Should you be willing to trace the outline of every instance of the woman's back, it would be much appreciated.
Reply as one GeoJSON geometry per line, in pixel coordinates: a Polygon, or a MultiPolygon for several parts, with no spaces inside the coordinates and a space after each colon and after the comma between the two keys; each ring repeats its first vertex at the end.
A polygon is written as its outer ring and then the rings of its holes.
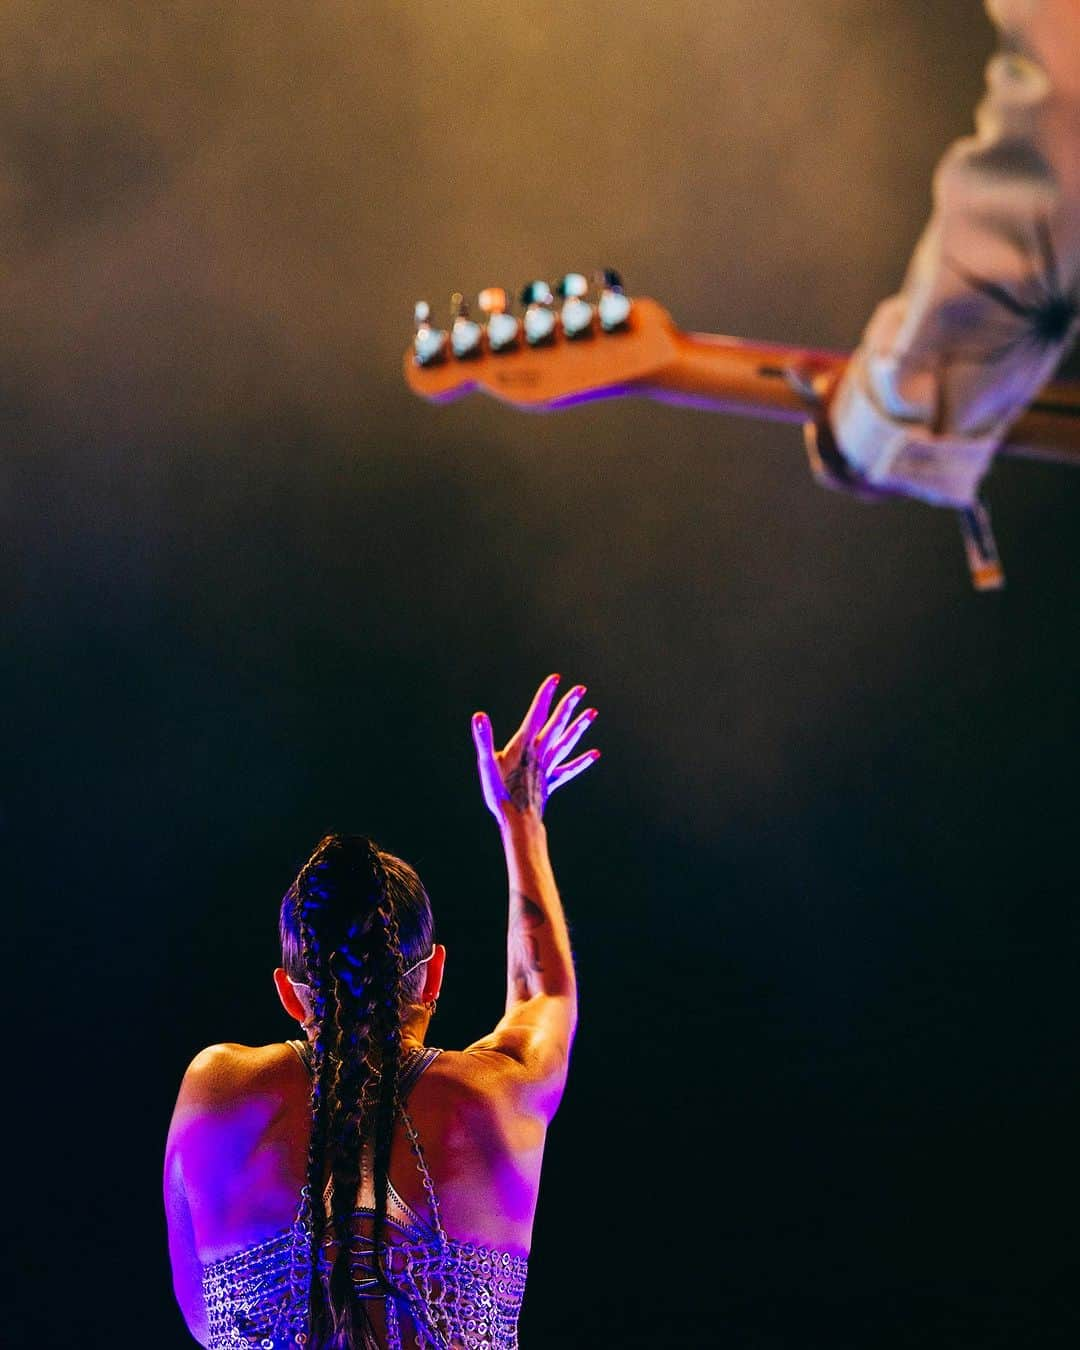
{"type": "MultiPolygon", "coordinates": [[[[202,1052],[188,1072],[192,1105],[201,1104],[184,1149],[183,1170],[200,1260],[204,1265],[292,1226],[305,1179],[310,1128],[310,1073],[290,1042],[256,1048],[225,1044],[202,1052]]],[[[417,1077],[406,1102],[435,1188],[444,1228],[454,1238],[528,1254],[545,1135],[544,1119],[509,1102],[487,1052],[443,1052],[417,1077]]],[[[428,1221],[432,1216],[420,1169],[401,1120],[395,1124],[389,1178],[402,1200],[428,1221]]]]}
{"type": "MultiPolygon", "coordinates": [[[[389,1327],[370,1249],[374,1196],[369,1148],[356,1198],[353,1278],[366,1302],[378,1344],[392,1347],[399,1343],[452,1344],[501,1350],[516,1344],[515,1328],[523,1291],[544,1134],[543,1121],[529,1122],[519,1111],[502,1118],[482,1053],[443,1055],[417,1047],[406,1055],[400,1082],[408,1116],[397,1120],[392,1145],[384,1264],[398,1293],[389,1327]]],[[[256,1049],[224,1045],[203,1053],[192,1069],[219,1098],[220,1109],[200,1111],[201,1125],[189,1141],[183,1162],[208,1315],[209,1347],[295,1344],[295,1304],[306,1297],[306,1234],[297,1232],[310,1129],[310,1075],[304,1046],[295,1042],[256,1049]]]]}

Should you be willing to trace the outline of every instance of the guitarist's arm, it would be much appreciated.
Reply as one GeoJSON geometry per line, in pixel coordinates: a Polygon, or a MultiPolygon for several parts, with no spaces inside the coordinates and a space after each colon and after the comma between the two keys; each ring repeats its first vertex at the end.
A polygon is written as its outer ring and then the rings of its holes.
{"type": "Polygon", "coordinates": [[[987,93],[978,110],[976,135],[956,143],[941,161],[934,181],[934,212],[913,257],[901,292],[878,306],[856,354],[833,394],[827,425],[818,430],[842,455],[841,485],[903,493],[938,505],[969,506],[1008,428],[1052,374],[1076,331],[1080,289],[1080,0],[986,0],[1001,35],[1001,48],[987,70],[987,93]]]}

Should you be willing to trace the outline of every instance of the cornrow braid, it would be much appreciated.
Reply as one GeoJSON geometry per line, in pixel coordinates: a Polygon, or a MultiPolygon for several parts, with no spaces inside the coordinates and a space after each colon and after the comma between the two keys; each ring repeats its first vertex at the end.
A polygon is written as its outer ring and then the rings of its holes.
{"type": "MultiPolygon", "coordinates": [[[[383,1261],[390,1153],[397,1110],[397,1081],[400,1068],[403,958],[399,919],[380,850],[365,837],[331,835],[322,840],[287,895],[281,913],[286,966],[291,955],[311,990],[313,1024],[312,1125],[308,1152],[305,1214],[309,1234],[308,1343],[314,1350],[365,1350],[378,1344],[364,1301],[358,1297],[351,1270],[352,1227],[365,1137],[373,1137],[375,1208],[373,1247],[375,1274],[387,1295],[393,1292],[383,1261]],[[328,1277],[324,1277],[323,1250],[328,1240],[334,1252],[328,1277]],[[292,930],[285,920],[294,918],[299,951],[289,951],[292,930]],[[331,1212],[327,1214],[325,1184],[328,1169],[332,1186],[331,1212]]],[[[406,865],[386,854],[396,881],[407,874],[414,880],[406,899],[416,914],[417,939],[430,946],[430,908],[418,878],[406,865]]]]}

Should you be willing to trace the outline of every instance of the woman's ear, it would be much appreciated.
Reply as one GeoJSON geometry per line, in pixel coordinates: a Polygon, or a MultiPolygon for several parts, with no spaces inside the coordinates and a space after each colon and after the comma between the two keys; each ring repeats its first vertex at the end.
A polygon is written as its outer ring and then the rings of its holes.
{"type": "Polygon", "coordinates": [[[274,970],[273,977],[276,990],[281,1003],[285,1010],[292,1018],[303,1026],[310,1020],[310,1013],[284,969],[279,967],[274,970]]]}
{"type": "Polygon", "coordinates": [[[419,999],[424,1003],[429,1003],[438,998],[442,987],[446,956],[446,948],[441,944],[435,943],[433,950],[433,955],[427,963],[425,983],[419,999]]]}

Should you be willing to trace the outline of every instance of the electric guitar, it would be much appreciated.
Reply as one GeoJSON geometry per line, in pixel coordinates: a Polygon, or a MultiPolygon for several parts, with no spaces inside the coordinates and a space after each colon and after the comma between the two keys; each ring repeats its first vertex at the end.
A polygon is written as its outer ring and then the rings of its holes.
{"type": "MultiPolygon", "coordinates": [[[[479,304],[487,322],[475,322],[460,294],[453,297],[451,326],[444,331],[433,325],[429,306],[417,305],[415,339],[404,355],[404,375],[413,392],[438,404],[478,391],[524,411],[547,412],[591,400],[635,396],[708,410],[798,424],[811,423],[820,412],[821,399],[841,375],[849,358],[844,353],[680,331],[662,306],[652,299],[627,297],[616,273],[601,273],[595,302],[588,301],[588,281],[579,274],[569,274],[553,293],[542,281],[524,288],[522,318],[512,315],[506,293],[496,287],[481,293],[479,304]]],[[[998,454],[1080,465],[1080,383],[1049,383],[1011,429],[998,454]]],[[[960,514],[976,587],[991,590],[1003,581],[984,507],[960,514]]]]}

